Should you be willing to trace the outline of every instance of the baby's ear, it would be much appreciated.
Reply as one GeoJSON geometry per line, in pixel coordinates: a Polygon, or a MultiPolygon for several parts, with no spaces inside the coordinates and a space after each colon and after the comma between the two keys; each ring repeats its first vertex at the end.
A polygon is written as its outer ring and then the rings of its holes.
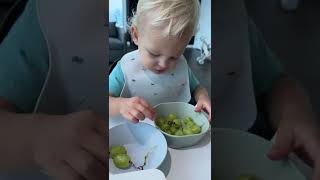
{"type": "Polygon", "coordinates": [[[138,30],[136,26],[132,26],[130,29],[131,33],[131,36],[134,43],[138,46],[138,36],[139,38],[138,30]]]}

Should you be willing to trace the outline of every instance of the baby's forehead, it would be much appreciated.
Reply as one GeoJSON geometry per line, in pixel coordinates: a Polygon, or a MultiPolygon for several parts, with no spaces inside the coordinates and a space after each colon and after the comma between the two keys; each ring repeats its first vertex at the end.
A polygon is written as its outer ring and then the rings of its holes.
{"type": "Polygon", "coordinates": [[[163,25],[156,25],[158,26],[153,25],[153,21],[150,15],[149,17],[147,14],[144,14],[139,17],[139,23],[137,23],[137,27],[140,32],[146,31],[150,32],[150,31],[154,32],[155,31],[159,32],[163,31],[164,33],[166,26],[164,22],[163,25]]]}
{"type": "MultiPolygon", "coordinates": [[[[141,34],[142,33],[150,33],[156,36],[166,37],[173,36],[169,34],[168,33],[169,23],[169,19],[168,21],[164,21],[155,25],[154,20],[153,16],[152,18],[152,13],[141,14],[139,21],[140,22],[136,25],[139,27],[137,27],[141,34]]],[[[181,36],[186,36],[188,37],[193,35],[193,27],[191,23],[190,25],[185,28],[182,33],[181,36]]]]}

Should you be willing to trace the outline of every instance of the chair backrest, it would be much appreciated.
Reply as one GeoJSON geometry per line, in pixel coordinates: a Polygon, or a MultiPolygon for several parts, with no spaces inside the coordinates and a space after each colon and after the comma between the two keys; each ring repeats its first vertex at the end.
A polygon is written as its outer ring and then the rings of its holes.
{"type": "Polygon", "coordinates": [[[109,63],[109,76],[110,74],[116,65],[118,61],[113,62],[111,65],[109,63]]]}
{"type": "Polygon", "coordinates": [[[0,43],[1,43],[8,33],[15,22],[22,13],[23,12],[25,7],[28,0],[17,0],[14,4],[10,9],[4,19],[0,26],[0,43]]]}
{"type": "Polygon", "coordinates": [[[116,25],[116,22],[109,22],[108,29],[109,27],[109,35],[108,33],[109,37],[113,37],[117,38],[118,37],[118,33],[116,25]]]}

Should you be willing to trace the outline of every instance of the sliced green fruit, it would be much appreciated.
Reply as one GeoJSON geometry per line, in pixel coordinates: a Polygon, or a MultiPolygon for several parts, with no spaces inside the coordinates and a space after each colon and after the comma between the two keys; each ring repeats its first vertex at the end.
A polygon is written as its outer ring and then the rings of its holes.
{"type": "Polygon", "coordinates": [[[177,116],[175,114],[171,113],[170,113],[167,118],[170,120],[178,119],[177,118],[177,116]]]}
{"type": "Polygon", "coordinates": [[[195,124],[190,127],[190,128],[193,134],[197,134],[201,132],[201,130],[200,126],[199,126],[195,124]]]}
{"type": "Polygon", "coordinates": [[[130,157],[126,154],[120,154],[116,155],[113,159],[113,162],[116,167],[122,169],[126,169],[130,167],[131,163],[130,157]]]}
{"type": "Polygon", "coordinates": [[[180,129],[176,131],[174,135],[179,136],[183,136],[184,134],[183,135],[182,129],[180,129]]]}
{"type": "Polygon", "coordinates": [[[120,146],[112,146],[109,150],[109,151],[111,158],[114,158],[116,155],[121,154],[126,154],[127,152],[125,148],[126,147],[120,146]]]}

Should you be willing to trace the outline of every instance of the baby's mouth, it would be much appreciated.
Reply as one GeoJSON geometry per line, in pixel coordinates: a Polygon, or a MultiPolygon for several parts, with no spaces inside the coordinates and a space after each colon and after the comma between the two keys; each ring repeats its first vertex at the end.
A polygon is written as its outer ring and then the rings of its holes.
{"type": "Polygon", "coordinates": [[[154,71],[156,74],[160,74],[166,71],[166,69],[161,70],[157,70],[155,69],[154,71]]]}

